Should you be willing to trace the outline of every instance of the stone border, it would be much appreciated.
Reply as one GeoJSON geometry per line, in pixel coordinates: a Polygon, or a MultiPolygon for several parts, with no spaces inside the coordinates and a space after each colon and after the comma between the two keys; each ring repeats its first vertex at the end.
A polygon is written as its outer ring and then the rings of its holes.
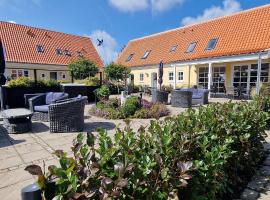
{"type": "MultiPolygon", "coordinates": [[[[263,195],[269,191],[270,191],[270,143],[266,143],[264,146],[265,149],[267,153],[267,156],[261,167],[259,168],[257,173],[253,176],[251,181],[249,182],[247,186],[244,190],[241,196],[241,199],[244,200],[257,200],[258,198],[262,199],[263,200],[265,198],[260,198],[263,195]]],[[[265,197],[268,199],[270,199],[270,197],[265,197]]]]}

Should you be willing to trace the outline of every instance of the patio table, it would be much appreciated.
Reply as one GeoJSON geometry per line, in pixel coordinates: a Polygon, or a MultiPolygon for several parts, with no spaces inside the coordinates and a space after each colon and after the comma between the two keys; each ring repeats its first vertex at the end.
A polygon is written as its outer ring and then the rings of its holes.
{"type": "Polygon", "coordinates": [[[3,118],[3,125],[5,129],[6,129],[8,133],[23,133],[31,131],[32,127],[31,116],[32,118],[32,113],[30,110],[22,108],[18,108],[16,109],[8,109],[1,112],[1,114],[3,118]]]}

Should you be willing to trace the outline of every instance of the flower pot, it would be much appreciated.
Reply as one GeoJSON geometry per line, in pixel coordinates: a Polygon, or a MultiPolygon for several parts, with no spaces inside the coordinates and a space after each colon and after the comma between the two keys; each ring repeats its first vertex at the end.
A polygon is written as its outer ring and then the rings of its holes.
{"type": "Polygon", "coordinates": [[[157,103],[157,102],[167,104],[168,102],[168,95],[169,93],[165,91],[153,90],[152,93],[152,102],[157,103]]]}

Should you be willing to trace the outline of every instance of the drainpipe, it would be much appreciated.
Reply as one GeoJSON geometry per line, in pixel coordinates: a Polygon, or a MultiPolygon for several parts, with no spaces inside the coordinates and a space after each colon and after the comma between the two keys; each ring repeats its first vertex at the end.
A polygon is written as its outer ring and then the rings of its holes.
{"type": "Polygon", "coordinates": [[[211,92],[212,78],[212,63],[209,63],[208,70],[208,85],[209,95],[209,99],[211,97],[210,90],[211,92]]]}
{"type": "Polygon", "coordinates": [[[188,88],[190,88],[191,72],[191,65],[189,65],[188,68],[188,88]]]}
{"type": "Polygon", "coordinates": [[[256,94],[259,95],[260,89],[260,84],[261,70],[262,58],[261,57],[262,51],[259,52],[258,63],[257,77],[256,88],[256,94]]]}
{"type": "Polygon", "coordinates": [[[177,78],[176,73],[176,65],[172,66],[174,67],[174,83],[173,88],[176,89],[176,76],[177,78]]]}

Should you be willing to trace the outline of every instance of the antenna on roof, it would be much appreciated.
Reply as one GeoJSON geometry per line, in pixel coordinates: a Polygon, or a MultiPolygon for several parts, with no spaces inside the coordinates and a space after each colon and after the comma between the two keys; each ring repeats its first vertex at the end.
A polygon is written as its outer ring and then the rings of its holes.
{"type": "Polygon", "coordinates": [[[97,45],[100,46],[103,44],[103,39],[99,40],[101,39],[97,39],[98,43],[97,45]]]}

